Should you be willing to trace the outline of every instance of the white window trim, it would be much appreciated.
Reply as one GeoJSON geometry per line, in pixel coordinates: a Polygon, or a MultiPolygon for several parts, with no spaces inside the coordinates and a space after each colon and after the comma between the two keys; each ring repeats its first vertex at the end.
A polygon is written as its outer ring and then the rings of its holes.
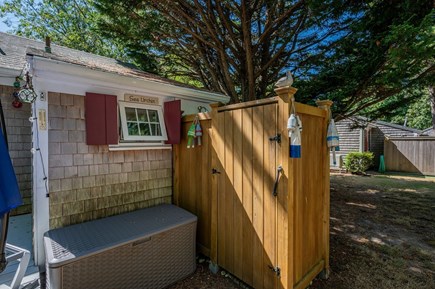
{"type": "Polygon", "coordinates": [[[109,151],[123,151],[142,150],[161,150],[165,149],[172,150],[172,145],[156,143],[121,143],[117,145],[108,145],[109,151]]]}
{"type": "Polygon", "coordinates": [[[153,141],[153,142],[158,141],[162,142],[167,140],[167,134],[165,124],[163,117],[163,112],[161,106],[153,105],[149,105],[137,103],[119,101],[120,117],[121,126],[123,137],[123,141],[140,141],[144,142],[153,141]],[[126,117],[125,108],[135,108],[152,110],[156,110],[158,114],[162,136],[129,136],[128,133],[127,122],[126,117]]]}

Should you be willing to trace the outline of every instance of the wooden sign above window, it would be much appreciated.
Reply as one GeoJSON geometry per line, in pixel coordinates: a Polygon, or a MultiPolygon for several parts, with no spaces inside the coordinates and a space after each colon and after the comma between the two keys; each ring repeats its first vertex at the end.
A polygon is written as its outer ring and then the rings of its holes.
{"type": "Polygon", "coordinates": [[[129,94],[125,94],[124,97],[124,101],[131,102],[139,103],[143,104],[152,105],[159,105],[159,98],[155,97],[146,96],[129,94]]]}

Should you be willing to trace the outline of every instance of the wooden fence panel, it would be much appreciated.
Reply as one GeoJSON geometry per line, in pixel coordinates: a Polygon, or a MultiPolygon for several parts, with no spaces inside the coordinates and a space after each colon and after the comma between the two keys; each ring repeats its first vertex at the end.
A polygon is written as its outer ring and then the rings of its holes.
{"type": "MultiPolygon", "coordinates": [[[[264,152],[264,167],[262,168],[257,167],[256,170],[264,170],[263,193],[264,228],[263,235],[264,240],[263,244],[264,252],[263,268],[265,269],[278,266],[276,253],[277,229],[276,217],[277,211],[277,202],[276,197],[272,195],[275,179],[276,171],[279,164],[277,164],[276,159],[277,143],[269,140],[269,137],[274,137],[277,133],[276,123],[277,115],[277,104],[264,105],[264,118],[263,125],[264,135],[262,140],[258,140],[252,144],[253,146],[260,145],[256,142],[263,142],[264,152]]],[[[264,276],[264,284],[263,288],[276,288],[277,284],[277,279],[275,274],[269,270],[264,276]]]]}
{"type": "Polygon", "coordinates": [[[276,198],[272,195],[276,166],[276,143],[269,140],[270,136],[276,135],[277,102],[258,105],[254,107],[242,107],[238,106],[218,112],[216,118],[224,120],[224,125],[216,125],[213,129],[213,134],[221,135],[222,145],[216,145],[219,149],[217,159],[222,161],[218,164],[212,163],[213,167],[222,167],[222,173],[215,177],[225,179],[224,186],[218,186],[217,193],[218,197],[218,233],[217,262],[221,266],[250,285],[256,288],[276,288],[277,282],[277,276],[269,267],[274,268],[277,262],[276,247],[277,238],[276,215],[276,198]],[[262,165],[257,165],[259,161],[262,165]],[[244,259],[244,255],[249,257],[244,259]]]}
{"type": "MultiPolygon", "coordinates": [[[[310,279],[310,274],[317,275],[323,267],[318,265],[324,261],[323,255],[325,248],[323,236],[323,208],[325,195],[323,175],[326,147],[326,134],[324,129],[325,118],[313,116],[304,113],[300,113],[303,125],[302,140],[302,155],[300,159],[293,159],[290,161],[294,162],[296,187],[295,188],[295,201],[294,205],[295,209],[294,226],[295,245],[294,272],[294,285],[299,287],[298,283],[309,277],[310,279]]],[[[307,285],[300,285],[301,288],[307,285]]]]}
{"type": "Polygon", "coordinates": [[[232,257],[234,254],[234,245],[233,243],[235,239],[233,234],[234,230],[234,212],[233,208],[234,202],[233,171],[234,173],[233,162],[233,126],[232,111],[224,111],[225,126],[223,134],[224,148],[224,156],[225,162],[223,165],[223,170],[219,178],[225,178],[225,187],[218,187],[218,204],[225,204],[218,209],[218,230],[222,233],[218,236],[218,240],[224,235],[224,244],[222,247],[218,247],[218,263],[231,272],[234,272],[234,258],[232,257]]]}
{"type": "MultiPolygon", "coordinates": [[[[253,239],[253,288],[262,288],[263,284],[264,276],[267,272],[263,266],[263,247],[264,237],[263,239],[264,223],[263,205],[264,201],[263,188],[264,171],[262,170],[253,169],[253,193],[252,197],[253,209],[253,217],[252,226],[254,230],[253,239]]],[[[256,142],[264,138],[264,132],[262,126],[264,119],[264,107],[262,106],[252,107],[253,111],[253,117],[252,121],[253,125],[253,141],[256,142]]],[[[264,148],[262,144],[261,145],[253,146],[253,153],[252,157],[253,161],[253,168],[264,167],[264,148]]]]}
{"type": "Polygon", "coordinates": [[[254,141],[253,132],[253,108],[246,108],[242,113],[243,132],[244,140],[242,146],[242,162],[243,170],[242,174],[243,198],[243,210],[247,216],[243,220],[243,237],[244,243],[242,247],[243,272],[242,273],[243,279],[249,284],[253,284],[254,276],[254,255],[253,257],[254,239],[255,233],[253,223],[253,148],[250,144],[254,141]]]}
{"type": "Polygon", "coordinates": [[[199,114],[201,126],[203,131],[202,142],[203,144],[194,148],[187,149],[187,132],[194,119],[194,115],[187,116],[182,119],[182,136],[180,145],[174,145],[173,163],[174,169],[174,203],[198,216],[197,243],[201,252],[209,257],[211,246],[211,214],[212,206],[211,165],[211,154],[212,150],[210,133],[211,129],[211,119],[208,113],[199,114]]]}
{"type": "Polygon", "coordinates": [[[183,144],[174,147],[174,199],[177,204],[198,215],[198,242],[200,250],[225,269],[255,288],[305,288],[320,271],[328,268],[329,240],[329,156],[326,146],[326,130],[327,112],[323,109],[300,104],[296,104],[297,111],[301,116],[303,124],[302,141],[302,157],[298,159],[289,159],[289,142],[286,122],[289,116],[289,96],[283,93],[280,97],[221,107],[214,106],[210,121],[208,116],[201,122],[207,142],[200,148],[189,149],[185,147],[187,130],[194,116],[183,118],[183,144]],[[272,195],[278,165],[282,165],[284,169],[279,181],[277,198],[272,195]],[[268,139],[277,133],[281,134],[281,144],[268,139]],[[274,273],[273,268],[280,268],[280,274],[274,273]],[[200,165],[200,170],[192,169],[200,165]]]}
{"type": "Polygon", "coordinates": [[[404,172],[417,173],[425,175],[435,175],[435,137],[409,137],[405,138],[389,138],[384,141],[384,153],[386,170],[404,172]]]}

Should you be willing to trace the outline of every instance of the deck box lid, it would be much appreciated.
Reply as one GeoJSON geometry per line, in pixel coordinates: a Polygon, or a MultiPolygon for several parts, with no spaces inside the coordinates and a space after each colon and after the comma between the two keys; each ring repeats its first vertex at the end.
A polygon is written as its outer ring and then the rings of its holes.
{"type": "Polygon", "coordinates": [[[47,263],[50,268],[60,267],[66,264],[94,254],[126,244],[146,239],[165,231],[198,221],[196,216],[174,205],[161,205],[153,207],[139,210],[119,215],[91,221],[62,228],[51,230],[45,233],[44,238],[44,243],[47,263]]]}

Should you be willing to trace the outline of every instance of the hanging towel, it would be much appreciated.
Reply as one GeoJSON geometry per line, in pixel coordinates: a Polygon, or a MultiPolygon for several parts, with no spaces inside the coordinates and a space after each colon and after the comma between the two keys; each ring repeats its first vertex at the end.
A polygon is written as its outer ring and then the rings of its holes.
{"type": "Polygon", "coordinates": [[[17,179],[14,171],[10,157],[2,131],[0,129],[0,216],[19,206],[23,204],[19,189],[17,179]]]}

